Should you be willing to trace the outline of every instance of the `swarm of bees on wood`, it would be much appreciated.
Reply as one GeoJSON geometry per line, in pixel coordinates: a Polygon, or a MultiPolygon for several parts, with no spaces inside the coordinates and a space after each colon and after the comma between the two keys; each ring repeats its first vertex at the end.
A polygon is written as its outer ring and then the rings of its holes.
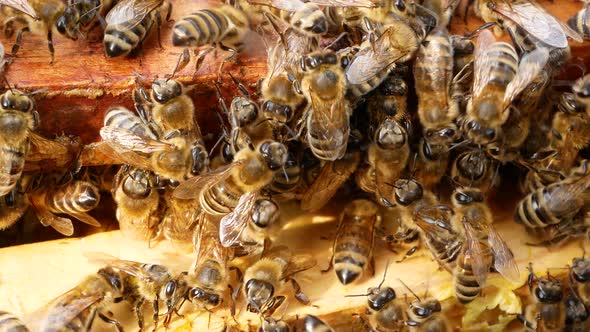
{"type": "MultiPolygon", "coordinates": [[[[212,314],[230,308],[225,330],[244,330],[235,319],[237,309],[260,317],[248,330],[264,331],[336,331],[313,315],[286,320],[288,302],[314,305],[297,280],[298,273],[320,266],[314,256],[274,241],[284,222],[280,212],[287,203],[296,202],[301,211],[314,212],[331,204],[338,209],[329,264],[322,272],[335,274],[335,281],[347,286],[375,274],[375,249],[382,245],[392,251],[381,282],[359,296],[366,297],[366,308],[355,317],[365,331],[452,331],[456,328],[436,297],[416,294],[409,286],[404,296],[385,283],[387,270],[421,250],[452,276],[455,299],[465,307],[483,295],[490,275],[518,283],[521,273],[512,250],[497,230],[489,199],[498,192],[502,181],[518,178],[519,199],[513,220],[537,240],[529,245],[557,248],[570,240],[590,240],[590,161],[586,158],[590,141],[590,74],[561,85],[556,78],[572,59],[568,39],[580,42],[590,39],[589,3],[566,22],[561,22],[532,0],[472,0],[461,14],[458,0],[237,0],[193,11],[171,24],[173,45],[182,52],[172,73],[147,83],[139,74],[132,95],[133,110],[114,104],[105,115],[99,142],[83,145],[78,137],[63,135],[51,139],[38,135],[39,119],[34,96],[43,91],[21,91],[9,83],[0,96],[0,204],[0,230],[15,225],[30,207],[41,224],[69,237],[74,234],[76,221],[99,227],[101,223],[90,213],[109,192],[116,205],[115,216],[123,237],[143,242],[150,251],[161,241],[170,241],[179,252],[193,252],[194,262],[179,272],[164,264],[131,261],[97,252],[84,253],[100,269],[26,319],[0,311],[0,331],[90,331],[98,319],[120,332],[125,327],[109,308],[120,301],[128,303],[141,331],[165,327],[188,318],[183,314],[190,310],[212,314]],[[217,117],[222,133],[212,146],[197,124],[191,86],[174,78],[193,61],[197,73],[206,57],[223,57],[214,86],[219,104],[217,117]],[[267,72],[253,92],[231,72],[223,70],[224,63],[237,62],[254,33],[267,46],[267,72]],[[465,16],[470,9],[486,23],[460,36],[449,33],[452,16],[465,16]],[[83,152],[103,153],[117,161],[118,165],[86,167],[78,160],[83,152]],[[224,97],[223,75],[238,92],[229,102],[224,97]],[[51,164],[51,172],[29,171],[27,164],[51,164]],[[507,33],[507,42],[496,38],[507,33]]],[[[150,33],[158,35],[170,20],[174,3],[163,0],[0,0],[4,34],[15,40],[10,52],[0,49],[2,73],[27,50],[19,46],[28,33],[46,35],[51,64],[54,60],[53,34],[75,40],[101,34],[106,58],[137,56],[150,33]]],[[[569,263],[563,277],[536,274],[530,262],[526,286],[530,301],[514,319],[526,331],[590,331],[590,258],[581,256],[569,263]]]]}

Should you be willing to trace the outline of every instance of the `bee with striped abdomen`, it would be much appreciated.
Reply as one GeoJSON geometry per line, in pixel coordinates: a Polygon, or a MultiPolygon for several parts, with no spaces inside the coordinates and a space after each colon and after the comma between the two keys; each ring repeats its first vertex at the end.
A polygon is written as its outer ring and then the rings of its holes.
{"type": "Polygon", "coordinates": [[[160,28],[164,20],[168,21],[172,10],[172,4],[166,0],[123,0],[118,2],[108,13],[105,19],[106,23],[103,42],[106,56],[110,58],[124,56],[136,51],[142,46],[143,42],[147,37],[152,27],[156,24],[158,31],[158,37],[160,28]]]}
{"type": "Polygon", "coordinates": [[[328,268],[321,272],[327,272],[333,267],[340,282],[345,285],[355,281],[361,277],[367,269],[374,273],[374,259],[373,255],[375,236],[375,232],[381,221],[381,217],[376,204],[368,200],[362,199],[356,199],[347,204],[341,214],[336,237],[332,249],[332,255],[328,268]]]}

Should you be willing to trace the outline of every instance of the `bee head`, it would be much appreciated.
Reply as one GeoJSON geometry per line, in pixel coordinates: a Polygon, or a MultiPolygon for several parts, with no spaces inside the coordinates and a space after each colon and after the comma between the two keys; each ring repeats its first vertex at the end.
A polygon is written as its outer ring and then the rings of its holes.
{"type": "Polygon", "coordinates": [[[287,160],[288,153],[287,149],[284,144],[277,142],[268,140],[260,144],[259,151],[265,160],[268,167],[272,170],[277,170],[283,167],[287,160]]]}
{"type": "Polygon", "coordinates": [[[375,134],[375,141],[380,148],[385,149],[397,149],[401,147],[406,144],[407,140],[407,134],[405,129],[400,123],[396,121],[391,119],[386,119],[381,125],[378,129],[375,134]]]}
{"type": "Polygon", "coordinates": [[[465,122],[465,130],[467,133],[468,137],[478,144],[487,144],[492,141],[494,141],[497,137],[497,130],[487,127],[482,126],[480,122],[474,119],[465,122]]]}
{"type": "Polygon", "coordinates": [[[272,298],[274,294],[274,287],[270,283],[256,279],[251,279],[247,281],[245,286],[246,294],[247,294],[248,310],[251,312],[257,313],[261,311],[266,303],[268,303],[272,298]]]}
{"type": "Polygon", "coordinates": [[[484,196],[480,189],[476,188],[456,188],[451,197],[453,205],[456,206],[468,205],[477,202],[484,202],[484,196]]]}
{"type": "Polygon", "coordinates": [[[411,179],[397,179],[394,184],[395,192],[395,196],[396,202],[403,206],[407,206],[420,199],[423,197],[423,188],[421,184],[415,180],[411,179]]]}
{"type": "Polygon", "coordinates": [[[280,212],[279,207],[274,201],[267,199],[258,199],[255,203],[252,215],[251,217],[254,224],[258,227],[263,229],[270,226],[276,222],[280,216],[280,212]]]}
{"type": "Polygon", "coordinates": [[[181,95],[183,91],[183,87],[181,83],[173,79],[158,79],[153,82],[152,87],[152,99],[161,104],[163,104],[181,95]]]}
{"type": "Polygon", "coordinates": [[[35,103],[33,99],[27,95],[16,89],[12,89],[5,92],[0,98],[0,104],[3,110],[18,111],[18,112],[29,113],[33,111],[35,107],[35,103]]]}
{"type": "Polygon", "coordinates": [[[190,154],[191,152],[191,172],[190,170],[191,175],[196,175],[200,174],[205,170],[209,163],[208,152],[206,148],[202,144],[196,143],[191,147],[190,154]]]}
{"type": "Polygon", "coordinates": [[[142,199],[148,197],[151,193],[151,188],[149,176],[144,170],[140,169],[135,169],[125,177],[124,181],[123,179],[122,189],[125,194],[131,198],[136,199],[142,199]]]}
{"type": "Polygon", "coordinates": [[[373,289],[369,289],[368,301],[368,305],[372,310],[377,311],[381,309],[386,305],[392,301],[396,299],[396,294],[394,290],[390,287],[383,287],[385,288],[373,289]]]}
{"type": "Polygon", "coordinates": [[[65,10],[63,14],[57,19],[56,23],[56,27],[59,33],[73,40],[77,40],[79,32],[78,29],[78,23],[80,18],[78,10],[72,5],[68,5],[65,10]]]}
{"type": "Polygon", "coordinates": [[[534,292],[535,296],[543,303],[553,303],[562,301],[563,295],[563,289],[561,283],[557,280],[538,279],[534,292]]]}
{"type": "Polygon", "coordinates": [[[576,281],[584,283],[590,281],[590,259],[586,258],[574,258],[572,262],[571,273],[573,277],[576,281]]]}
{"type": "Polygon", "coordinates": [[[442,310],[441,305],[439,301],[435,299],[429,299],[431,300],[421,301],[416,300],[411,303],[411,309],[413,313],[417,316],[421,318],[426,318],[432,316],[433,314],[442,310]]]}
{"type": "Polygon", "coordinates": [[[258,117],[258,112],[259,112],[257,104],[251,100],[247,98],[241,97],[235,97],[232,101],[230,108],[230,112],[233,116],[231,117],[233,122],[232,126],[243,127],[251,125],[255,125],[255,122],[258,117]]]}

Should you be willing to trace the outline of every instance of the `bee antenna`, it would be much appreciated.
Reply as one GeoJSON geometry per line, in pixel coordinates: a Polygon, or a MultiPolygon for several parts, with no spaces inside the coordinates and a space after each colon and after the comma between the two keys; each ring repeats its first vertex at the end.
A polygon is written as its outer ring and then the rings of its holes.
{"type": "Polygon", "coordinates": [[[387,259],[384,272],[383,277],[381,281],[378,286],[378,289],[380,289],[384,283],[385,281],[389,266],[391,260],[387,259]]]}
{"type": "Polygon", "coordinates": [[[449,152],[454,149],[460,147],[469,143],[470,143],[470,140],[466,139],[464,139],[464,140],[458,143],[455,143],[451,145],[451,147],[446,151],[449,152]]]}
{"type": "Polygon", "coordinates": [[[27,94],[27,96],[31,96],[42,93],[48,90],[48,88],[41,88],[43,89],[39,89],[31,92],[27,94]]]}
{"type": "Polygon", "coordinates": [[[422,301],[418,295],[408,286],[407,286],[399,277],[398,280],[418,301],[422,301]]]}
{"type": "Polygon", "coordinates": [[[292,140],[297,140],[298,138],[297,132],[296,134],[291,127],[284,123],[281,125],[286,129],[288,133],[291,137],[292,140]]]}
{"type": "Polygon", "coordinates": [[[237,87],[242,95],[243,96],[249,99],[250,99],[250,94],[246,88],[238,79],[233,76],[231,72],[228,72],[228,74],[231,78],[234,83],[237,87]]]}
{"type": "Polygon", "coordinates": [[[177,72],[178,71],[184,68],[190,61],[190,55],[189,50],[188,48],[184,48],[183,52],[181,53],[172,73],[169,77],[165,78],[167,83],[171,78],[173,78],[177,72]]]}
{"type": "MultiPolygon", "coordinates": [[[[98,11],[98,9],[102,7],[102,4],[100,4],[98,5],[84,13],[85,14],[81,15],[76,23],[76,24],[80,24],[79,23],[81,19],[82,18],[90,14],[90,13],[98,11]]],[[[76,3],[72,4],[73,5],[76,3]]]]}
{"type": "Polygon", "coordinates": [[[465,40],[466,39],[471,39],[477,36],[480,32],[493,26],[497,25],[497,23],[495,22],[487,22],[479,27],[468,35],[462,37],[461,39],[465,40]]]}
{"type": "Polygon", "coordinates": [[[9,90],[13,93],[12,87],[10,85],[5,75],[2,75],[2,78],[6,84],[9,90]]]}

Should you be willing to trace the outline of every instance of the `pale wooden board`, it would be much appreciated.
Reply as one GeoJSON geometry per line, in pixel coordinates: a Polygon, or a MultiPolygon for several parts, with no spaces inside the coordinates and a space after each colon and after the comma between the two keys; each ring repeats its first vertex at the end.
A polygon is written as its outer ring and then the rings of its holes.
{"type": "MultiPolygon", "coordinates": [[[[386,261],[391,263],[385,284],[394,287],[399,295],[408,293],[397,279],[402,280],[416,292],[424,292],[428,284],[429,293],[442,300],[452,295],[452,280],[449,273],[439,270],[436,262],[431,259],[428,253],[421,250],[412,258],[403,263],[393,263],[400,257],[383,248],[383,243],[379,243],[376,255],[376,276],[345,287],[339,284],[333,271],[323,274],[319,271],[327,266],[332,243],[330,239],[321,239],[320,236],[333,237],[336,224],[335,215],[306,215],[294,210],[286,216],[285,226],[275,242],[287,245],[296,252],[314,253],[319,265],[298,275],[297,279],[315,307],[303,306],[295,301],[290,301],[285,317],[292,318],[296,313],[300,316],[307,313],[325,316],[332,323],[342,327],[339,331],[355,330],[357,321],[350,313],[357,311],[364,306],[366,299],[362,297],[344,297],[353,294],[364,294],[369,287],[376,286],[381,279],[386,261]]],[[[101,251],[120,258],[146,262],[172,264],[175,269],[187,269],[191,261],[191,256],[179,254],[169,243],[163,242],[151,250],[143,243],[138,243],[122,238],[119,231],[93,235],[83,239],[68,239],[0,249],[0,310],[8,310],[25,317],[50,300],[71,288],[88,274],[95,272],[99,267],[89,263],[83,253],[89,251],[101,251]]],[[[583,255],[580,244],[575,241],[563,247],[550,249],[523,245],[527,238],[522,227],[513,222],[511,208],[496,214],[499,230],[515,253],[521,274],[521,284],[513,285],[515,289],[523,284],[527,273],[525,268],[530,261],[535,261],[535,271],[543,272],[548,268],[562,267],[571,262],[571,258],[583,255]]],[[[190,320],[177,320],[173,325],[179,330],[190,330],[191,325],[196,332],[207,323],[208,314],[193,314],[187,305],[190,320]]],[[[245,330],[248,322],[255,324],[258,320],[256,315],[244,313],[244,306],[238,302],[238,320],[245,330]]],[[[226,319],[211,317],[210,330],[223,330],[226,319]]],[[[123,321],[132,324],[133,320],[128,315],[123,321]]],[[[284,291],[292,295],[288,286],[284,291]]]]}

